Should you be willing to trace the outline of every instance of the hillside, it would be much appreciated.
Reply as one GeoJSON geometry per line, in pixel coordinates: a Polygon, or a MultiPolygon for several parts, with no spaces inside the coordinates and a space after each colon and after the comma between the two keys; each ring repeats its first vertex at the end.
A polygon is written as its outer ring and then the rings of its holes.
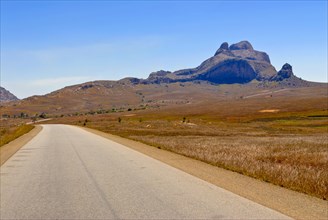
{"type": "Polygon", "coordinates": [[[14,101],[18,100],[18,98],[10,92],[4,88],[2,87],[0,87],[0,102],[7,102],[14,101]]]}
{"type": "MultiPolygon", "coordinates": [[[[55,115],[89,113],[104,113],[134,110],[175,109],[178,108],[180,112],[186,112],[193,108],[199,112],[203,111],[220,111],[220,109],[228,107],[237,102],[245,103],[255,100],[271,108],[276,108],[288,105],[298,108],[324,108],[327,95],[327,84],[311,83],[307,86],[301,87],[284,86],[290,84],[285,80],[280,83],[274,82],[263,83],[256,81],[246,84],[230,84],[217,85],[202,81],[200,82],[192,82],[163,84],[134,84],[127,80],[115,81],[97,81],[66,87],[43,96],[34,96],[14,102],[4,103],[1,109],[2,114],[19,115],[23,112],[31,116],[37,114],[45,113],[48,115],[55,115]],[[310,106],[302,104],[300,107],[299,100],[308,100],[312,101],[310,106]],[[204,108],[199,106],[206,106],[206,110],[204,108]]],[[[257,104],[256,108],[262,106],[257,104]]]]}

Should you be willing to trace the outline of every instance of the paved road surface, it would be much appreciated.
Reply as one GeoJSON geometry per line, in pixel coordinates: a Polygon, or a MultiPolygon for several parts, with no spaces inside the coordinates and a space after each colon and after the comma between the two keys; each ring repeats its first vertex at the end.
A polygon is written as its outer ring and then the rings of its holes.
{"type": "Polygon", "coordinates": [[[1,167],[1,219],[158,219],[234,219],[256,218],[261,219],[283,219],[287,217],[277,212],[248,200],[208,183],[126,147],[76,127],[64,125],[43,125],[43,129],[38,135],[22,148],[1,167]]]}

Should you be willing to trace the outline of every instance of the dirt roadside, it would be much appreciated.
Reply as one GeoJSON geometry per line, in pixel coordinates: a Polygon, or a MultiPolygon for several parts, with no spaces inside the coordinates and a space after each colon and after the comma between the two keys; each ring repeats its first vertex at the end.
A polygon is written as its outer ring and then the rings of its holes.
{"type": "Polygon", "coordinates": [[[121,144],[165,163],[199,178],[232,192],[243,197],[278,211],[295,219],[328,219],[328,202],[305,194],[300,193],[281,187],[230,171],[193,159],[164,150],[159,149],[142,143],[88,128],[83,128],[86,130],[93,133],[121,144]]]}
{"type": "Polygon", "coordinates": [[[42,126],[40,126],[36,125],[30,132],[25,134],[20,137],[1,147],[0,148],[0,166],[3,164],[14,154],[23,146],[27,143],[34,137],[42,130],[42,126]]]}

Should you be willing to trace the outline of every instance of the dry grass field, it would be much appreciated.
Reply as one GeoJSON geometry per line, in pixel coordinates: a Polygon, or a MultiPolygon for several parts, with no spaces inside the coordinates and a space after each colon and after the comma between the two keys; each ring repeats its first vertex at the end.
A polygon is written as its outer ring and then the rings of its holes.
{"type": "Polygon", "coordinates": [[[35,127],[32,125],[27,125],[23,124],[19,125],[15,125],[11,124],[12,125],[6,124],[1,124],[0,129],[0,137],[1,135],[0,142],[0,147],[8,143],[25,134],[32,130],[35,127]]]}

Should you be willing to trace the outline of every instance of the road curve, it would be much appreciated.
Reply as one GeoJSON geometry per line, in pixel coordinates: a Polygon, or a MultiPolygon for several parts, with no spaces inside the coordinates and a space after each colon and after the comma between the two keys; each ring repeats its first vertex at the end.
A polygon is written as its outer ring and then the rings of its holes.
{"type": "Polygon", "coordinates": [[[77,127],[65,125],[43,125],[42,131],[1,166],[1,200],[0,219],[7,219],[253,219],[288,219],[287,216],[243,198],[167,165],[124,146],[86,131],[77,127]]]}

